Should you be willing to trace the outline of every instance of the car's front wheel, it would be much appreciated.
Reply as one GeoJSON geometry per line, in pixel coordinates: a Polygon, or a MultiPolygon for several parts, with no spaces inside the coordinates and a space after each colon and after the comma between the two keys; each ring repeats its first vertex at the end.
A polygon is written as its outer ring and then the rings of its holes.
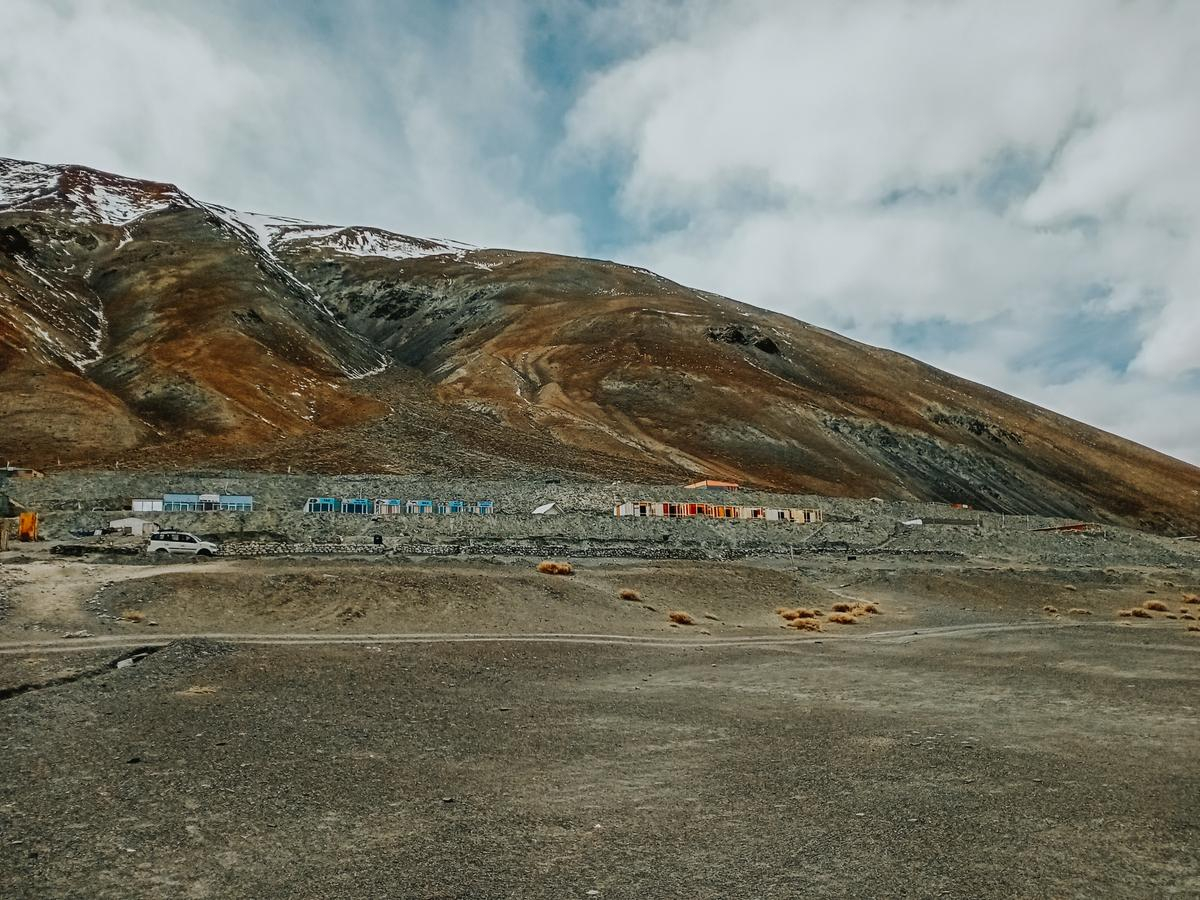
{"type": "Polygon", "coordinates": [[[163,547],[159,547],[153,552],[157,555],[168,555],[169,553],[168,549],[163,547]]]}
{"type": "Polygon", "coordinates": [[[197,555],[204,557],[209,557],[213,556],[212,551],[206,548],[201,548],[203,549],[198,550],[197,555]]]}

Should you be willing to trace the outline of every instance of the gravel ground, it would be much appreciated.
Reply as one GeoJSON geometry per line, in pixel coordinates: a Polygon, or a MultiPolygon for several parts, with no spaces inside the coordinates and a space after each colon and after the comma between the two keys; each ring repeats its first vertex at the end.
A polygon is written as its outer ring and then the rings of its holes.
{"type": "Polygon", "coordinates": [[[0,701],[0,894],[7,897],[417,898],[1118,897],[1200,896],[1200,776],[1194,764],[1199,731],[1200,640],[1181,630],[1096,624],[989,636],[800,641],[790,646],[722,648],[491,644],[229,647],[201,642],[172,645],[133,666],[0,701]]]}

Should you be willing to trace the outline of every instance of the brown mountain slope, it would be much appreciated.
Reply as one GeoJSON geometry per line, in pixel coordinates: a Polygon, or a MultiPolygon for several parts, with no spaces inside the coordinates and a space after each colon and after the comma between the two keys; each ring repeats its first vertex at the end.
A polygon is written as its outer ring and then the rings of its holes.
{"type": "Polygon", "coordinates": [[[169,186],[134,182],[75,167],[52,168],[11,162],[0,164],[0,452],[33,462],[192,464],[490,474],[551,471],[591,477],[669,479],[708,474],[802,492],[964,501],[991,509],[1105,518],[1167,529],[1200,528],[1200,469],[898,355],[637,270],[602,261],[467,248],[364,228],[339,229],[206,207],[169,186]]]}

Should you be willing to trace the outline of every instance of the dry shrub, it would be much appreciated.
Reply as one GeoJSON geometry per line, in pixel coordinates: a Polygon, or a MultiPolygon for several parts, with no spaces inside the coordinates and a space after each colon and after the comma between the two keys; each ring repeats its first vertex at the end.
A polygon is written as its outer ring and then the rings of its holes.
{"type": "Polygon", "coordinates": [[[1161,612],[1165,612],[1169,610],[1167,604],[1159,600],[1148,600],[1143,603],[1143,608],[1154,611],[1161,612]]]}
{"type": "Polygon", "coordinates": [[[852,615],[842,612],[834,612],[828,616],[828,621],[835,624],[852,625],[856,623],[856,618],[852,615]]]}
{"type": "Polygon", "coordinates": [[[634,589],[627,588],[619,590],[619,598],[622,600],[634,602],[641,602],[642,598],[639,592],[634,589]]]}
{"type": "Polygon", "coordinates": [[[788,627],[795,628],[801,630],[819,632],[823,630],[820,622],[814,619],[808,618],[796,619],[789,622],[788,627]]]}
{"type": "Polygon", "coordinates": [[[1058,609],[1051,605],[1045,605],[1042,610],[1049,613],[1058,613],[1058,609]]]}
{"type": "Polygon", "coordinates": [[[1139,607],[1131,610],[1130,613],[1133,617],[1142,618],[1154,618],[1150,610],[1143,607],[1139,607]]]}
{"type": "Polygon", "coordinates": [[[1171,620],[1176,620],[1179,618],[1177,614],[1167,612],[1165,615],[1165,618],[1171,620]]]}
{"type": "Polygon", "coordinates": [[[1186,625],[1186,630],[1190,632],[1200,632],[1200,625],[1186,625]]]}
{"type": "Polygon", "coordinates": [[[1183,594],[1183,602],[1187,604],[1200,604],[1200,595],[1194,594],[1183,594]]]}
{"type": "Polygon", "coordinates": [[[881,614],[881,611],[877,604],[870,602],[859,604],[859,609],[864,613],[873,615],[877,615],[881,614]]]}
{"type": "Polygon", "coordinates": [[[1180,618],[1184,620],[1196,620],[1196,616],[1195,616],[1188,612],[1180,614],[1180,618]]]}
{"type": "Polygon", "coordinates": [[[1068,615],[1092,615],[1091,609],[1075,607],[1068,610],[1068,615]]]}
{"type": "Polygon", "coordinates": [[[788,607],[781,607],[783,606],[775,608],[775,614],[782,616],[788,611],[788,607]]]}
{"type": "Polygon", "coordinates": [[[669,611],[668,616],[671,622],[682,625],[695,625],[693,617],[686,612],[680,611],[669,611]]]}
{"type": "Polygon", "coordinates": [[[800,618],[798,609],[788,609],[784,608],[779,614],[783,619],[790,621],[800,618]]]}
{"type": "Polygon", "coordinates": [[[806,608],[798,608],[792,611],[796,613],[795,619],[814,619],[820,616],[821,612],[818,610],[806,608]]]}
{"type": "Polygon", "coordinates": [[[570,563],[550,561],[541,561],[537,567],[537,571],[544,574],[558,575],[562,575],[566,576],[573,575],[573,567],[570,563]]]}
{"type": "Polygon", "coordinates": [[[1118,611],[1117,616],[1125,618],[1132,617],[1134,613],[1132,609],[1124,609],[1118,611]]]}
{"type": "Polygon", "coordinates": [[[145,621],[147,617],[143,611],[139,610],[124,610],[121,614],[122,620],[134,623],[140,623],[145,621]]]}
{"type": "Polygon", "coordinates": [[[846,602],[839,602],[832,605],[833,612],[845,613],[850,612],[853,608],[853,604],[846,602]]]}

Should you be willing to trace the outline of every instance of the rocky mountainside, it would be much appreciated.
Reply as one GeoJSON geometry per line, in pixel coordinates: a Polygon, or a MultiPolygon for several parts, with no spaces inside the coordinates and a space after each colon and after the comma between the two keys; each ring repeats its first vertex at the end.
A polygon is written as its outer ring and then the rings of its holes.
{"type": "Polygon", "coordinates": [[[669,482],[707,474],[786,491],[966,502],[989,510],[1088,517],[1168,530],[1200,530],[1200,469],[918,362],[794,320],[610,262],[470,247],[360,227],[337,227],[237,212],[197,201],[171,185],[132,180],[77,166],[52,166],[0,159],[0,454],[33,465],[165,467],[207,465],[253,469],[578,477],[669,482]]]}

